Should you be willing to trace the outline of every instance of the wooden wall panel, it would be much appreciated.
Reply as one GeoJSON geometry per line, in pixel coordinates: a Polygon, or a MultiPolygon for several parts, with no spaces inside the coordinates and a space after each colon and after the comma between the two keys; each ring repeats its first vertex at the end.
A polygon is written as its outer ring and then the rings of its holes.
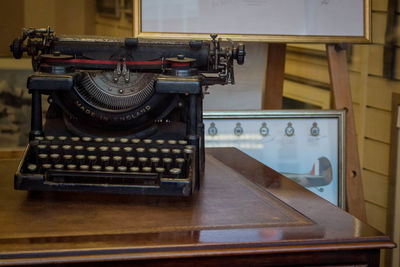
{"type": "Polygon", "coordinates": [[[372,139],[387,143],[388,145],[390,142],[390,135],[391,119],[391,115],[390,111],[379,110],[374,108],[367,107],[366,110],[365,132],[365,136],[372,139]]]}
{"type": "Polygon", "coordinates": [[[287,97],[322,107],[324,109],[329,109],[330,105],[330,91],[318,88],[305,84],[298,83],[286,80],[284,82],[284,91],[283,96],[287,97]]]}
{"type": "Polygon", "coordinates": [[[367,105],[373,107],[389,111],[391,110],[392,92],[395,91],[400,90],[400,82],[391,81],[387,79],[381,77],[369,76],[368,79],[368,86],[367,105]]]}
{"type": "Polygon", "coordinates": [[[363,183],[365,200],[382,207],[387,208],[388,178],[387,176],[383,175],[364,169],[362,172],[363,183]]]}
{"type": "Polygon", "coordinates": [[[372,42],[375,44],[380,44],[384,45],[385,41],[385,34],[387,17],[386,13],[380,12],[373,12],[372,15],[372,22],[373,20],[372,27],[372,42]]]}
{"type": "Polygon", "coordinates": [[[314,64],[293,59],[288,54],[285,66],[285,73],[288,74],[297,76],[312,80],[321,82],[326,83],[330,83],[330,80],[327,65],[318,65],[314,64]]]}
{"type": "Polygon", "coordinates": [[[383,76],[383,52],[384,50],[382,45],[377,45],[373,44],[369,46],[369,52],[368,73],[377,76],[383,76]]]}
{"type": "Polygon", "coordinates": [[[364,168],[387,176],[389,172],[388,170],[389,160],[389,154],[390,146],[387,144],[373,140],[369,139],[364,139],[364,155],[363,166],[364,168]]]}
{"type": "Polygon", "coordinates": [[[376,205],[367,201],[365,202],[368,223],[373,227],[377,229],[382,232],[386,232],[386,209],[382,207],[376,205]]]}
{"type": "Polygon", "coordinates": [[[372,0],[372,10],[375,11],[386,11],[388,6],[388,0],[372,0]]]}

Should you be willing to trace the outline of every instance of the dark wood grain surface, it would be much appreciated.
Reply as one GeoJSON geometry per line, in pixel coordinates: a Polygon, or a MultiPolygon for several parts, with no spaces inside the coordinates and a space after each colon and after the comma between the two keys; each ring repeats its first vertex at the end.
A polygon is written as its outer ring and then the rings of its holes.
{"type": "Polygon", "coordinates": [[[270,254],[310,253],[323,252],[330,255],[330,251],[349,251],[374,250],[393,247],[393,243],[379,232],[274,171],[235,149],[208,149],[205,175],[200,192],[189,198],[71,193],[31,193],[13,190],[13,175],[18,164],[17,160],[0,160],[0,264],[38,263],[58,263],[119,260],[156,261],[165,259],[214,258],[229,256],[233,258],[251,255],[270,254]]]}

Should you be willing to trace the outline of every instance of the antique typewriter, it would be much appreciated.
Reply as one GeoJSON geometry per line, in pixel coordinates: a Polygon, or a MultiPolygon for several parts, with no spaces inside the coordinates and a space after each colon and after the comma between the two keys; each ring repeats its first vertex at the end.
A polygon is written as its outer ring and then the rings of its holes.
{"type": "Polygon", "coordinates": [[[35,191],[68,191],[187,196],[198,190],[204,167],[204,128],[202,118],[202,102],[204,93],[209,85],[234,83],[233,63],[243,64],[245,55],[244,44],[234,45],[231,41],[225,46],[212,34],[209,42],[196,40],[189,41],[141,40],[134,38],[118,38],[79,36],[57,36],[49,27],[44,29],[23,29],[21,37],[15,39],[10,46],[13,56],[19,60],[25,51],[31,57],[34,73],[28,78],[27,87],[32,97],[31,130],[29,136],[29,143],[15,175],[15,189],[35,191]],[[49,104],[44,126],[42,120],[42,95],[47,95],[49,104]]]}

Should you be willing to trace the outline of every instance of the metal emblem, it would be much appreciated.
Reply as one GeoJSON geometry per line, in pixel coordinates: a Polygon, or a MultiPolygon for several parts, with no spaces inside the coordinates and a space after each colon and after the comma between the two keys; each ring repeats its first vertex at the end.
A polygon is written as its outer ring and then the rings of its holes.
{"type": "Polygon", "coordinates": [[[217,135],[218,131],[216,127],[215,128],[215,124],[213,121],[210,125],[210,127],[208,129],[208,133],[210,136],[214,136],[217,135]]]}
{"type": "Polygon", "coordinates": [[[285,129],[285,135],[290,137],[294,135],[295,131],[296,130],[292,127],[292,123],[290,122],[288,122],[287,127],[285,129]]]}
{"type": "Polygon", "coordinates": [[[315,121],[312,125],[311,130],[310,128],[310,132],[311,136],[319,136],[320,132],[320,130],[316,122],[315,121]]]}
{"type": "Polygon", "coordinates": [[[243,134],[243,128],[241,127],[241,123],[238,122],[236,125],[236,127],[234,129],[234,134],[237,136],[239,136],[243,134]]]}
{"type": "Polygon", "coordinates": [[[265,122],[263,122],[262,125],[259,130],[260,136],[261,134],[264,138],[265,137],[269,135],[269,128],[267,127],[267,123],[265,122]]]}

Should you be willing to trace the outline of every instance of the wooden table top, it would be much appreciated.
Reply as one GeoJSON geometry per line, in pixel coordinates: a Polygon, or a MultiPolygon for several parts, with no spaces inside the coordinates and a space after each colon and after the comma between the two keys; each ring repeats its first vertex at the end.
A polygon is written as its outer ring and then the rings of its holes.
{"type": "Polygon", "coordinates": [[[18,160],[0,160],[0,264],[74,262],[84,259],[95,261],[118,259],[158,259],[176,257],[197,257],[207,255],[239,255],[253,253],[264,253],[331,250],[391,248],[395,246],[386,236],[269,168],[237,150],[232,148],[207,149],[205,175],[199,192],[188,198],[165,197],[51,192],[33,193],[13,190],[13,176],[18,164],[18,160]]]}

